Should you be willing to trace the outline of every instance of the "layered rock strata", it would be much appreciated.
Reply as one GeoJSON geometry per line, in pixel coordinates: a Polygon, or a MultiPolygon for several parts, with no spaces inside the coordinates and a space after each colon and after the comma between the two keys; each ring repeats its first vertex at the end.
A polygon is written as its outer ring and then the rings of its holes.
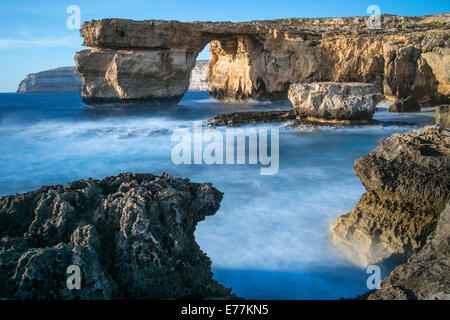
{"type": "Polygon", "coordinates": [[[298,119],[319,120],[337,122],[368,122],[372,117],[375,112],[377,103],[382,100],[379,87],[373,84],[357,83],[336,83],[328,82],[320,83],[300,84],[292,84],[289,89],[288,95],[298,119]]]}
{"type": "Polygon", "coordinates": [[[382,86],[385,95],[397,99],[413,95],[426,104],[446,103],[449,97],[449,13],[432,16],[406,17],[382,15],[382,30],[371,30],[366,26],[366,17],[308,19],[286,19],[237,23],[223,22],[198,22],[186,23],[156,20],[140,21],[113,19],[85,22],[80,31],[84,39],[84,45],[93,48],[76,53],[75,61],[84,78],[82,96],[87,103],[111,101],[178,101],[188,88],[189,76],[198,53],[209,43],[211,56],[208,75],[210,95],[214,98],[229,100],[269,100],[286,99],[290,84],[302,82],[357,82],[374,83],[382,86]]]}
{"type": "Polygon", "coordinates": [[[44,186],[37,190],[23,194],[3,197],[0,201],[0,297],[19,299],[160,299],[230,297],[230,291],[212,279],[211,261],[200,249],[194,238],[196,224],[218,211],[223,194],[207,183],[194,183],[186,179],[177,179],[165,174],[161,176],[127,173],[99,180],[92,179],[75,181],[63,186],[44,186]],[[80,289],[70,290],[67,283],[72,271],[66,272],[71,265],[79,268],[81,277],[80,289]]]}
{"type": "Polygon", "coordinates": [[[30,74],[20,83],[18,88],[17,93],[48,93],[71,92],[80,92],[82,80],[81,76],[75,67],[61,67],[63,68],[58,68],[30,74]]]}
{"type": "Polygon", "coordinates": [[[339,217],[333,224],[331,228],[332,241],[347,258],[360,265],[375,264],[385,259],[397,257],[401,260],[408,257],[423,246],[428,236],[436,227],[440,214],[446,206],[450,196],[450,133],[439,126],[431,126],[403,134],[395,134],[380,142],[379,146],[368,155],[355,160],[354,171],[367,190],[353,210],[345,215],[339,217]]]}

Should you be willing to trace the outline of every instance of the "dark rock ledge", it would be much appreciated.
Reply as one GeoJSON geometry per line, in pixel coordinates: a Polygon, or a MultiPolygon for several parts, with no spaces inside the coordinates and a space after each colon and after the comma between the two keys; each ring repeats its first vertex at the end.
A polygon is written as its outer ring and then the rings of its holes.
{"type": "Polygon", "coordinates": [[[238,112],[223,114],[219,114],[208,119],[207,122],[208,126],[215,128],[220,126],[237,127],[252,124],[279,123],[284,123],[286,127],[293,128],[300,127],[303,125],[316,125],[321,126],[344,127],[353,126],[370,125],[393,126],[404,126],[413,127],[418,126],[414,123],[403,121],[387,121],[369,120],[365,123],[340,123],[326,122],[318,120],[306,119],[298,119],[294,110],[289,110],[287,111],[264,111],[242,112],[238,112]]]}
{"type": "Polygon", "coordinates": [[[235,298],[231,291],[212,279],[211,261],[200,249],[194,238],[195,225],[219,209],[223,194],[208,183],[194,183],[186,179],[173,178],[167,174],[160,175],[123,173],[117,176],[99,180],[87,179],[50,187],[44,186],[37,190],[26,193],[3,197],[0,201],[0,298],[13,299],[134,299],[235,298]],[[81,290],[68,290],[66,283],[68,277],[67,268],[71,265],[78,265],[81,271],[81,290]]]}
{"type": "Polygon", "coordinates": [[[226,126],[235,127],[251,124],[270,123],[290,121],[295,120],[296,116],[293,110],[287,111],[273,111],[237,112],[225,114],[220,114],[212,117],[207,120],[208,125],[212,127],[226,126]]]}

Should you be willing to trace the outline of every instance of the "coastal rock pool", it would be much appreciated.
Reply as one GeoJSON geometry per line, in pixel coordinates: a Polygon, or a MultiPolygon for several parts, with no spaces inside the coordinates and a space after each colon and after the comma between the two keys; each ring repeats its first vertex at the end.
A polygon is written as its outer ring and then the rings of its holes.
{"type": "Polygon", "coordinates": [[[290,128],[282,124],[249,125],[245,127],[273,129],[279,127],[279,169],[276,175],[260,175],[260,165],[240,165],[174,164],[170,153],[176,143],[171,140],[172,133],[178,129],[192,130],[195,121],[201,121],[219,113],[241,111],[290,110],[289,103],[258,104],[246,103],[234,104],[211,100],[207,93],[187,93],[177,107],[94,108],[82,104],[79,94],[0,94],[0,196],[30,191],[44,185],[64,184],[70,181],[88,178],[101,178],[123,172],[146,172],[158,174],[166,172],[178,177],[188,177],[193,181],[210,182],[225,194],[219,211],[199,224],[195,234],[200,247],[212,260],[215,279],[233,290],[238,296],[250,299],[338,299],[342,297],[353,297],[367,291],[366,281],[369,276],[364,269],[355,266],[340,258],[329,242],[328,233],[331,222],[354,207],[365,189],[352,172],[353,161],[357,158],[370,152],[380,140],[398,132],[404,132],[432,123],[435,115],[427,110],[420,113],[389,114],[385,104],[380,103],[375,119],[395,124],[342,127],[306,125],[290,128]]]}

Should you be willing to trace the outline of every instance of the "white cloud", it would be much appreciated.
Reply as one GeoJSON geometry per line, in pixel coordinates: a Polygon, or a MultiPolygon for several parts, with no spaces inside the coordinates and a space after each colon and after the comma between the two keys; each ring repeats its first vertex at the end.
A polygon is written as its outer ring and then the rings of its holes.
{"type": "Polygon", "coordinates": [[[71,35],[61,38],[52,39],[50,38],[22,39],[0,38],[0,50],[12,49],[21,48],[38,48],[61,47],[77,47],[81,45],[80,36],[71,35]]]}
{"type": "Polygon", "coordinates": [[[18,34],[26,38],[30,38],[34,35],[27,29],[22,29],[18,31],[18,34]]]}

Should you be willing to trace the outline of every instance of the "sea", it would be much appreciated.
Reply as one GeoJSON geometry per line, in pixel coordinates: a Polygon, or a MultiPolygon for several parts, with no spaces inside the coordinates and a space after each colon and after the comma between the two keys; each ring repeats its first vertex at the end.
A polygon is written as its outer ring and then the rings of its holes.
{"type": "MultiPolygon", "coordinates": [[[[188,92],[177,106],[93,107],[83,104],[79,93],[37,94],[0,93],[0,197],[34,190],[43,185],[56,185],[90,177],[99,179],[125,172],[160,174],[166,172],[176,177],[186,177],[196,182],[210,182],[225,194],[219,211],[198,224],[194,237],[202,250],[211,258],[214,278],[227,287],[231,287],[236,295],[248,299],[320,299],[325,300],[355,297],[368,291],[367,280],[370,275],[364,268],[354,265],[342,258],[330,242],[329,226],[338,216],[351,211],[366,190],[352,171],[354,160],[371,152],[381,140],[395,133],[402,133],[434,123],[434,110],[430,108],[418,113],[393,114],[388,112],[389,103],[385,101],[378,104],[374,119],[381,122],[372,125],[338,126],[305,124],[294,126],[284,123],[244,125],[242,135],[248,130],[278,130],[278,169],[275,174],[267,175],[261,174],[262,163],[253,164],[248,161],[242,164],[174,163],[172,152],[178,142],[173,139],[174,132],[193,132],[195,124],[204,124],[204,130],[209,130],[205,123],[209,117],[222,113],[249,111],[288,110],[292,108],[289,102],[269,103],[232,103],[212,100],[207,92],[188,92]]],[[[225,136],[225,127],[216,129],[225,136]]]]}

